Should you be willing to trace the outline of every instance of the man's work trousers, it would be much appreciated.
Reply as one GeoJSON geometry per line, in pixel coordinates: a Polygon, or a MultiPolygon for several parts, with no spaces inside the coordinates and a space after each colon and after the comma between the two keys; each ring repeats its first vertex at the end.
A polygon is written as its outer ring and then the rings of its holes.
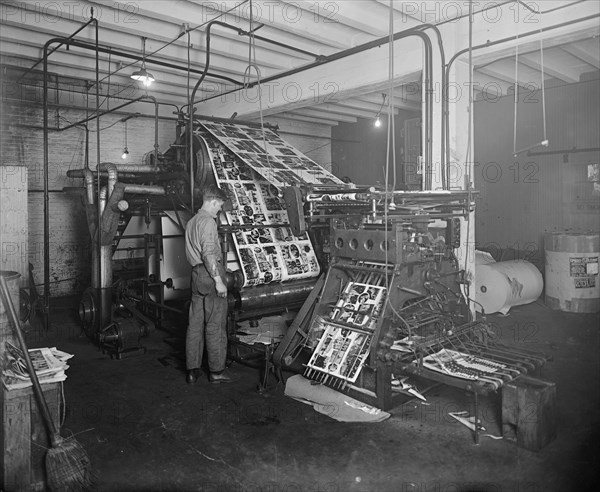
{"type": "Polygon", "coordinates": [[[191,276],[192,299],[189,314],[189,322],[186,337],[186,366],[188,370],[201,367],[205,341],[209,368],[210,372],[220,372],[225,369],[227,348],[226,322],[227,310],[227,299],[218,297],[214,281],[204,265],[198,265],[193,268],[191,276]]]}

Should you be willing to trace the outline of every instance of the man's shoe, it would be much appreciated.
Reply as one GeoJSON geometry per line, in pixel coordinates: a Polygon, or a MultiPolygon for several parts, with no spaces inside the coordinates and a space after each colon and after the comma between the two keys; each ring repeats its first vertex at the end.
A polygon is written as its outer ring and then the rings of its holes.
{"type": "Polygon", "coordinates": [[[224,374],[220,373],[221,374],[211,373],[209,376],[209,381],[214,384],[235,382],[237,380],[236,378],[232,378],[224,374]]]}
{"type": "Polygon", "coordinates": [[[198,378],[198,369],[190,369],[192,370],[188,370],[186,376],[186,380],[187,384],[193,384],[197,382],[198,378]]]}

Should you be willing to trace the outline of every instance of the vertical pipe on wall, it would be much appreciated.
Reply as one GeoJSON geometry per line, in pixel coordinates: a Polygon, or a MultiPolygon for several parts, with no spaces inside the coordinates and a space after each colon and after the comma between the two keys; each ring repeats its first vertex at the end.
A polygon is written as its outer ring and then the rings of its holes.
{"type": "Polygon", "coordinates": [[[118,174],[116,165],[113,163],[102,163],[102,170],[106,169],[108,173],[108,177],[107,190],[106,196],[109,197],[111,196],[118,179],[118,174]]]}
{"type": "MultiPolygon", "coordinates": [[[[440,157],[441,161],[440,165],[441,169],[441,180],[443,189],[448,189],[448,178],[446,174],[445,157],[445,140],[444,138],[446,121],[444,117],[444,102],[447,96],[446,94],[445,71],[445,52],[441,33],[438,27],[433,24],[423,24],[422,30],[432,29],[436,35],[440,54],[441,80],[441,96],[442,100],[441,105],[442,112],[440,136],[441,150],[440,157]]],[[[429,129],[430,135],[433,131],[433,118],[431,112],[430,119],[431,125],[429,129]]],[[[433,62],[432,59],[429,67],[430,73],[433,73],[433,62]]]]}
{"type": "Polygon", "coordinates": [[[102,186],[98,195],[99,199],[98,204],[98,209],[101,217],[105,209],[107,200],[108,192],[107,186],[103,186],[103,188],[102,186]]]}
{"type": "Polygon", "coordinates": [[[94,182],[94,178],[93,174],[89,168],[84,168],[84,177],[87,195],[88,204],[92,205],[95,203],[93,187],[94,182]]]}
{"type": "Polygon", "coordinates": [[[48,67],[47,60],[48,55],[47,50],[49,45],[47,42],[44,48],[43,71],[43,152],[43,179],[44,201],[43,233],[44,249],[44,307],[43,311],[44,327],[46,331],[49,329],[49,287],[50,283],[49,260],[49,211],[48,207],[49,203],[49,188],[48,184],[49,166],[48,123],[48,94],[47,71],[48,67]]]}
{"type": "MultiPolygon", "coordinates": [[[[104,286],[104,282],[108,276],[103,271],[102,253],[103,249],[101,242],[101,230],[103,206],[101,199],[102,191],[100,187],[100,178],[101,174],[100,167],[101,154],[100,135],[100,104],[99,71],[99,48],[98,24],[96,21],[95,30],[95,90],[96,112],[95,116],[96,122],[96,151],[97,155],[96,160],[96,180],[98,225],[96,231],[96,245],[98,253],[97,261],[95,266],[98,272],[98,282],[100,286],[104,286]]],[[[97,329],[102,329],[102,321],[106,320],[105,315],[108,311],[108,306],[105,305],[107,296],[100,293],[99,299],[101,316],[100,318],[101,322],[97,329]]]]}
{"type": "MultiPolygon", "coordinates": [[[[60,46],[86,27],[94,21],[96,28],[96,47],[98,44],[98,26],[97,19],[92,18],[76,31],[67,38],[54,38],[46,42],[43,49],[43,176],[44,209],[43,226],[44,258],[44,287],[43,306],[44,328],[48,331],[50,322],[49,311],[50,293],[50,256],[49,233],[49,163],[48,120],[48,58],[49,54],[48,49],[50,45],[58,42],[60,46]]],[[[97,62],[96,78],[98,87],[98,57],[97,62]]],[[[54,52],[58,47],[51,51],[54,52]]]]}

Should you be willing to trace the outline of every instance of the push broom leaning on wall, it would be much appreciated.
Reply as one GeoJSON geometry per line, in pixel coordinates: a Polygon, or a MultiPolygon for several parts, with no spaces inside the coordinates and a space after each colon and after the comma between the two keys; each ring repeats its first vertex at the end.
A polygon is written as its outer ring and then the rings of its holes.
{"type": "Polygon", "coordinates": [[[0,274],[0,297],[8,314],[26,361],[27,369],[32,380],[34,391],[39,408],[50,437],[51,447],[48,451],[45,458],[47,479],[50,490],[63,492],[89,489],[91,485],[91,466],[89,458],[85,450],[79,442],[73,438],[64,439],[53,422],[36,373],[29,355],[28,349],[23,336],[19,318],[11,298],[5,278],[0,274]]]}

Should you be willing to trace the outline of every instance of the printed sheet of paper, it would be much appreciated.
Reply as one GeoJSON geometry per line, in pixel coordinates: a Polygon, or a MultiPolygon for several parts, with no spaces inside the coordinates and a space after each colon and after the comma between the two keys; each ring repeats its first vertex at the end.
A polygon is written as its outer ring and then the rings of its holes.
{"type": "Polygon", "coordinates": [[[442,349],[436,353],[426,356],[423,360],[423,366],[435,371],[445,374],[464,379],[471,379],[475,380],[487,376],[492,375],[507,366],[494,361],[448,349],[442,349]]]}
{"type": "Polygon", "coordinates": [[[252,169],[274,186],[281,189],[287,186],[295,185],[316,184],[322,185],[329,184],[344,184],[341,180],[301,153],[279,137],[276,133],[269,129],[252,128],[248,126],[217,122],[205,122],[201,125],[231,151],[241,159],[252,169]]]}
{"type": "Polygon", "coordinates": [[[307,366],[311,368],[351,382],[355,382],[362,367],[369,353],[370,340],[371,336],[329,324],[328,324],[322,337],[307,366]]]}
{"type": "Polygon", "coordinates": [[[369,353],[370,343],[385,297],[386,291],[385,287],[353,282],[349,282],[340,298],[333,309],[330,318],[331,322],[324,321],[325,330],[307,365],[308,367],[351,382],[355,382],[369,353]],[[347,328],[337,325],[342,322],[347,328]],[[352,327],[361,331],[353,331],[352,327]]]}
{"type": "Polygon", "coordinates": [[[307,234],[297,237],[293,235],[290,227],[286,226],[289,221],[284,202],[275,187],[211,135],[202,132],[199,136],[206,144],[216,180],[220,186],[227,190],[233,205],[233,210],[226,213],[229,225],[241,227],[232,235],[244,276],[244,286],[260,285],[272,282],[315,277],[321,272],[313,247],[307,234]],[[252,227],[258,225],[266,227],[252,227]]]}
{"type": "Polygon", "coordinates": [[[336,307],[332,313],[331,320],[337,321],[354,326],[363,330],[373,331],[382,303],[386,289],[383,287],[354,282],[349,282],[340,300],[336,303],[336,307]]]}

